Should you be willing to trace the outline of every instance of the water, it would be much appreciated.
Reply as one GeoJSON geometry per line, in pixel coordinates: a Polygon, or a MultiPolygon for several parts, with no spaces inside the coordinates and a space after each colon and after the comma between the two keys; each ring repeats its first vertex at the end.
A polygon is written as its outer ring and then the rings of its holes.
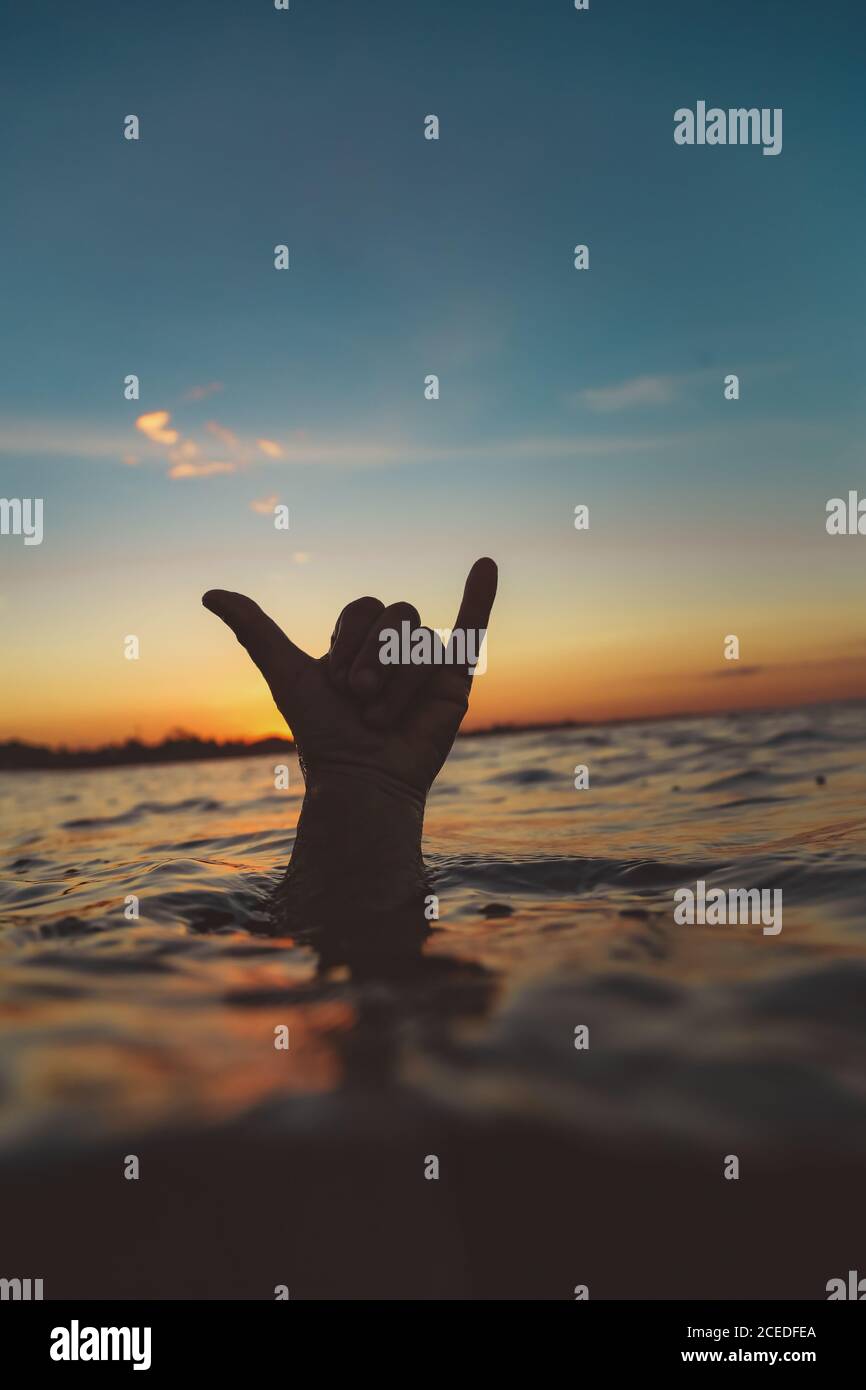
{"type": "Polygon", "coordinates": [[[271,934],[270,896],[289,858],[303,784],[291,760],[289,791],[273,790],[273,758],[2,776],[2,1050],[0,1143],[8,1240],[30,1266],[34,1242],[59,1295],[267,1296],[275,1211],[285,1211],[299,1296],[433,1296],[566,1296],[588,1260],[608,1296],[649,1296],[633,1242],[659,1241],[687,1253],[655,1263],[653,1290],[698,1296],[823,1297],[823,1281],[865,1259],[840,1213],[856,1200],[866,1148],[866,705],[848,706],[460,739],[428,802],[425,849],[440,900],[440,920],[417,957],[361,971],[325,968],[313,947],[271,934]],[[783,889],[783,932],[769,937],[759,925],[675,926],[672,893],[703,878],[712,886],[783,889]],[[802,1259],[773,1242],[763,1262],[708,1250],[706,1231],[731,1232],[737,1191],[742,1219],[783,1222],[782,1197],[800,1207],[802,1259]],[[119,1267],[106,1253],[114,1223],[132,1220],[119,1165],[129,1151],[144,1155],[142,1176],[138,1236],[173,1212],[163,1243],[119,1267]],[[745,1173],[737,1185],[720,1177],[725,1156],[738,1153],[745,1173]],[[422,1161],[439,1154],[444,1179],[426,1184],[422,1161]],[[575,764],[589,765],[591,789],[573,789],[575,764]],[[87,1232],[70,1213],[79,1201],[92,1202],[87,1232]],[[289,1026],[290,1050],[273,1048],[276,1026],[289,1026]],[[194,1188],[203,1207],[183,1240],[194,1188]],[[129,894],[139,897],[140,920],[124,919],[129,894]],[[589,1027],[589,1049],[574,1049],[576,1026],[589,1027]],[[671,1203],[663,1229],[655,1208],[665,1190],[671,1203]],[[423,1211],[434,1188],[447,1209],[423,1211]],[[688,1233],[699,1211],[705,1238],[688,1233]]]}

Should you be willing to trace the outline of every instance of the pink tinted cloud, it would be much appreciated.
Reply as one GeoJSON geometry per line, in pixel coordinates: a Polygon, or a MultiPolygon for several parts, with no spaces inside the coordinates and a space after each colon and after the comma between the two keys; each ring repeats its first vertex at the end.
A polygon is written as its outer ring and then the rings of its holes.
{"type": "Polygon", "coordinates": [[[181,479],[207,477],[222,474],[230,474],[236,472],[236,465],[228,462],[210,461],[201,463],[187,462],[176,462],[168,472],[168,477],[172,479],[181,479]]]}
{"type": "Polygon", "coordinates": [[[203,400],[212,395],[222,391],[224,387],[223,383],[215,381],[204,385],[197,385],[190,388],[181,398],[185,401],[198,401],[203,400]]]}
{"type": "Polygon", "coordinates": [[[283,448],[276,442],[266,438],[258,438],[256,442],[260,450],[268,457],[278,459],[283,457],[283,448]]]}
{"type": "Polygon", "coordinates": [[[277,494],[273,494],[265,498],[252,500],[249,505],[254,512],[265,515],[271,514],[278,502],[278,498],[277,494]]]}
{"type": "Polygon", "coordinates": [[[206,422],[205,428],[213,435],[223,443],[232,449],[236,449],[240,448],[240,442],[238,438],[232,431],[221,425],[215,421],[211,420],[206,422]]]}
{"type": "Polygon", "coordinates": [[[169,426],[171,418],[170,411],[160,410],[143,414],[136,419],[135,426],[151,441],[159,444],[170,445],[176,444],[179,438],[178,432],[169,426]]]}

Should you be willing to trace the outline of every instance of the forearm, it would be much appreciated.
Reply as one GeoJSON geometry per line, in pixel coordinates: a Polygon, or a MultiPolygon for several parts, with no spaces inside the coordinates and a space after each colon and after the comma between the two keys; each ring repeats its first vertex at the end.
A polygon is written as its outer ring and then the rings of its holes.
{"type": "Polygon", "coordinates": [[[280,892],[280,905],[290,928],[298,929],[347,924],[359,918],[385,920],[422,909],[426,886],[421,847],[425,798],[382,774],[342,767],[325,769],[308,780],[290,864],[280,892]]]}

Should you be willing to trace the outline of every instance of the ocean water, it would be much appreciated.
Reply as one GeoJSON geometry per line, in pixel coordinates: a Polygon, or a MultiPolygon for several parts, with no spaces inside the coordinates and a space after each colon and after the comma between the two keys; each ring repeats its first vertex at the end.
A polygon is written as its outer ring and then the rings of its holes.
{"type": "Polygon", "coordinates": [[[303,785],[293,760],[288,791],[274,790],[273,758],[0,776],[2,839],[0,1150],[8,1247],[32,1253],[70,1296],[261,1296],[285,1247],[301,1296],[565,1296],[590,1263],[605,1296],[823,1296],[824,1281],[866,1259],[859,1191],[866,1149],[866,705],[851,705],[460,738],[429,799],[424,847],[441,913],[418,957],[361,971],[325,967],[314,946],[273,934],[270,898],[289,858],[303,785]],[[767,936],[758,925],[675,925],[672,893],[702,879],[711,887],[782,889],[783,931],[767,936]],[[738,1255],[728,1240],[738,1220],[773,1229],[761,1257],[738,1255]],[[110,1232],[132,1219],[131,1257],[119,1261],[110,1232]],[[119,1167],[129,1151],[142,1155],[142,1183],[123,1183],[119,1167]],[[590,789],[574,790],[574,765],[589,765],[590,789]],[[437,1184],[422,1177],[430,1154],[443,1165],[437,1184]],[[721,1176],[731,1154],[744,1169],[735,1183],[721,1176]],[[122,1204],[152,1181],[134,1216],[122,1204]],[[277,1026],[289,1027],[289,1050],[274,1049],[277,1026]],[[141,916],[127,921],[124,903],[135,894],[141,916]],[[589,1047],[574,1048],[578,1026],[588,1027],[589,1047]],[[87,1236],[74,1211],[90,1202],[87,1236]]]}

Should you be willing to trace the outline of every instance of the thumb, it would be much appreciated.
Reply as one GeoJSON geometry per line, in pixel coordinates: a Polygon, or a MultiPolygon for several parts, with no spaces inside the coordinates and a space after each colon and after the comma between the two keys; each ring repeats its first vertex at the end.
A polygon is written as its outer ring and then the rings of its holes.
{"type": "Polygon", "coordinates": [[[221,590],[210,590],[202,597],[203,605],[226,623],[263,675],[278,706],[284,712],[283,705],[301,671],[312,659],[292,642],[277,624],[252,600],[245,595],[221,590]]]}

